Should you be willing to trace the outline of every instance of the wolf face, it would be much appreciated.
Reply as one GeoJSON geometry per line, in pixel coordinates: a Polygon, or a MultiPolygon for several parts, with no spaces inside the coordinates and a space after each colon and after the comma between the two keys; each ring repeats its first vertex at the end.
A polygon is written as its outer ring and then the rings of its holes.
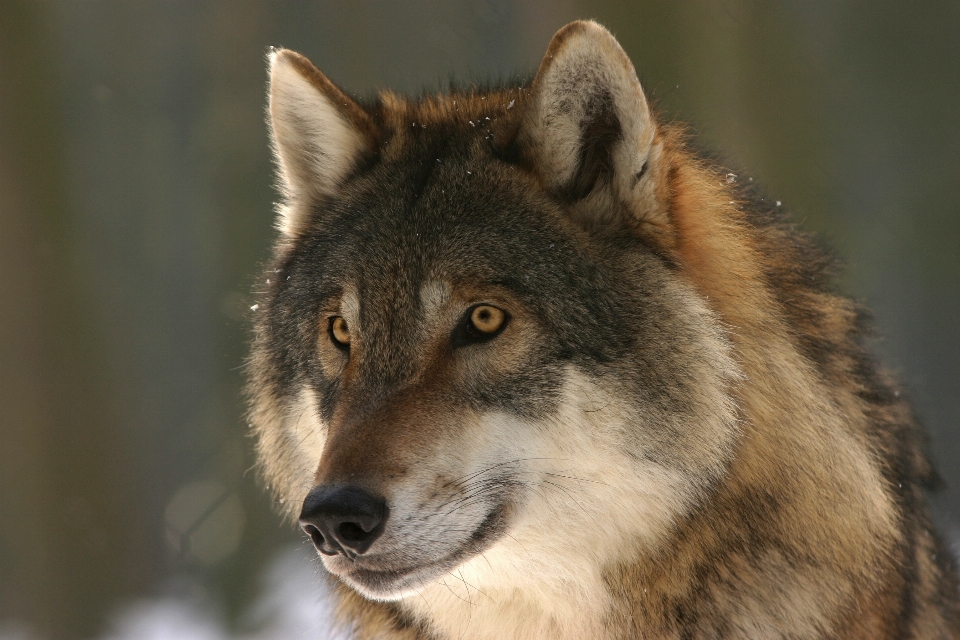
{"type": "Polygon", "coordinates": [[[250,367],[252,413],[264,475],[316,546],[327,569],[367,598],[391,602],[393,620],[415,620],[436,635],[491,637],[674,637],[694,611],[706,637],[775,637],[781,631],[812,638],[833,627],[867,584],[876,587],[896,546],[899,509],[886,488],[893,472],[878,462],[867,426],[889,420],[867,410],[850,372],[849,304],[805,289],[777,291],[770,282],[797,243],[767,249],[780,228],[754,232],[739,199],[710,168],[683,151],[682,134],[655,122],[629,60],[609,33],[594,23],[577,22],[557,33],[531,85],[485,91],[460,91],[410,102],[388,93],[363,106],[341,92],[305,59],[285,49],[271,52],[270,119],[280,178],[279,239],[259,312],[250,367]],[[819,361],[805,355],[810,340],[840,345],[819,361]],[[807,300],[824,321],[811,329],[789,314],[808,320],[807,300]],[[496,605],[475,613],[472,600],[484,598],[496,605]]]}
{"type": "Polygon", "coordinates": [[[498,94],[455,94],[444,100],[408,105],[388,96],[365,112],[325,83],[305,60],[286,50],[272,53],[271,114],[288,197],[282,216],[284,238],[260,335],[262,354],[277,378],[270,390],[283,417],[277,437],[298,461],[299,475],[283,491],[298,502],[315,486],[338,516],[303,516],[330,570],[370,597],[397,598],[423,587],[500,543],[520,544],[517,533],[539,540],[553,528],[559,557],[654,542],[721,473],[737,430],[726,387],[738,376],[718,322],[664,260],[635,233],[630,211],[616,211],[621,220],[588,220],[564,207],[596,190],[595,198],[618,198],[619,183],[657,203],[646,180],[652,134],[640,87],[617,46],[604,78],[575,50],[542,69],[535,89],[498,94]],[[620,137],[623,120],[639,147],[625,149],[620,137]],[[364,509],[378,513],[365,527],[357,523],[364,509]],[[354,530],[355,541],[341,540],[337,528],[354,530]],[[478,317],[493,314],[489,328],[478,317]]]}

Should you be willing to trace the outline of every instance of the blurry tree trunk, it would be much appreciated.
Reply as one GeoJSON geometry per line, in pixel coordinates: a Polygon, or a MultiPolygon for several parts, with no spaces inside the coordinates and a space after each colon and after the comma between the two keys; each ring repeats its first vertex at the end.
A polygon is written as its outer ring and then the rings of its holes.
{"type": "Polygon", "coordinates": [[[116,432],[97,352],[95,335],[76,271],[70,242],[61,118],[54,50],[38,17],[40,6],[29,2],[0,2],[0,131],[0,515],[0,620],[25,622],[43,637],[60,638],[85,637],[97,633],[106,604],[140,582],[145,572],[138,546],[137,519],[124,517],[124,486],[111,476],[116,432]]]}

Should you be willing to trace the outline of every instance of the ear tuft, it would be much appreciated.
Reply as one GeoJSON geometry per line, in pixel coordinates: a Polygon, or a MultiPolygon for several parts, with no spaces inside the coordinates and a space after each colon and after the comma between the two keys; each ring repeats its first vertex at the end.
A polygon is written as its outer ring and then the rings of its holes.
{"type": "MultiPolygon", "coordinates": [[[[376,145],[375,127],[369,115],[353,100],[332,83],[306,58],[290,50],[271,48],[269,55],[270,78],[269,95],[269,116],[275,153],[283,189],[288,200],[299,200],[305,197],[333,195],[343,180],[355,168],[362,157],[373,152],[376,145]]],[[[281,219],[280,226],[285,233],[292,233],[296,225],[290,219],[281,219]]]]}
{"type": "Polygon", "coordinates": [[[528,150],[529,158],[548,190],[566,201],[578,201],[586,196],[604,180],[620,199],[627,199],[643,173],[654,137],[654,127],[649,108],[632,64],[614,37],[603,27],[592,21],[578,21],[567,25],[554,36],[535,77],[532,87],[533,95],[521,133],[521,142],[528,150]]]}

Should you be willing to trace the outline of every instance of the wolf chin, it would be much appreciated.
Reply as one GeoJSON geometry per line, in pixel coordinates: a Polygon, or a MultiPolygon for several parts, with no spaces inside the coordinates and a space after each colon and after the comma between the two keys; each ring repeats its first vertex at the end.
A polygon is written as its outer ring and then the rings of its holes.
{"type": "Polygon", "coordinates": [[[956,569],[932,527],[924,492],[936,479],[924,451],[925,437],[894,383],[871,359],[863,346],[864,312],[829,287],[829,259],[723,169],[689,150],[682,127],[660,121],[648,104],[631,62],[613,37],[595,22],[574,22],[556,33],[531,84],[490,89],[469,88],[411,100],[386,92],[364,103],[347,96],[302,56],[285,49],[270,52],[269,118],[280,184],[279,235],[259,304],[248,370],[251,413],[263,475],[288,513],[307,532],[336,583],[342,621],[359,638],[583,639],[588,638],[959,638],[956,569]]]}

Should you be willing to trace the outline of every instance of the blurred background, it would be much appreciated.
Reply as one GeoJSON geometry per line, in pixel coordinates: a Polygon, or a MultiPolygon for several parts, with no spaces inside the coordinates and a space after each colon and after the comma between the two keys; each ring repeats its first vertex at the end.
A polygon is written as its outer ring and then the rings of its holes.
{"type": "Polygon", "coordinates": [[[960,539],[960,30],[960,2],[819,2],[494,0],[133,2],[4,0],[0,13],[0,639],[328,637],[322,615],[323,587],[294,528],[280,522],[256,480],[240,390],[253,287],[272,240],[272,171],[264,122],[265,51],[272,44],[300,50],[350,93],[366,96],[385,86],[409,92],[445,87],[449,80],[525,76],[535,68],[553,32],[571,19],[594,17],[613,31],[634,61],[650,96],[666,114],[691,123],[706,148],[718,151],[743,179],[751,175],[807,228],[822,233],[848,263],[840,284],[874,309],[879,336],[872,346],[906,383],[933,438],[933,454],[947,484],[935,500],[938,521],[954,544],[960,539]]]}

